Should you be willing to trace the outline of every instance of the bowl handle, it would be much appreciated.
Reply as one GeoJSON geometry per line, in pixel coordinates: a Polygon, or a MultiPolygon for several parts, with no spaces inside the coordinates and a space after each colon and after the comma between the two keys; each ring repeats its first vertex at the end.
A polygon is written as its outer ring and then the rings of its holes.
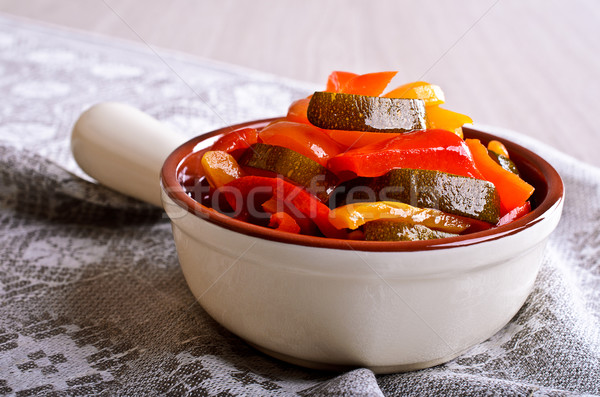
{"type": "Polygon", "coordinates": [[[184,136],[171,130],[157,120],[135,108],[125,104],[108,102],[95,105],[83,113],[74,125],[71,137],[71,148],[74,158],[82,170],[102,184],[124,194],[158,206],[162,206],[160,195],[160,171],[165,160],[172,151],[186,140],[184,136]]]}

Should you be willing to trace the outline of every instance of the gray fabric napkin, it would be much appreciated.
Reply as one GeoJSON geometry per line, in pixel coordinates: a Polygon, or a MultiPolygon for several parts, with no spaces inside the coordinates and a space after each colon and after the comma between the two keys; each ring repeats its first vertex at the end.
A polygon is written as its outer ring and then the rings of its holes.
{"type": "Polygon", "coordinates": [[[119,195],[92,182],[78,169],[70,155],[68,139],[73,122],[91,104],[107,100],[128,102],[191,137],[227,124],[283,114],[291,101],[307,94],[315,87],[239,68],[162,51],[155,53],[146,47],[0,18],[0,207],[0,394],[21,396],[44,395],[337,395],[341,396],[422,395],[495,395],[552,396],[578,394],[600,395],[600,171],[522,135],[497,128],[493,131],[533,149],[551,162],[564,178],[567,194],[562,221],[548,243],[542,268],[531,296],[513,320],[497,334],[447,364],[416,372],[376,376],[366,368],[343,373],[318,372],[290,365],[261,354],[213,321],[198,305],[189,291],[179,268],[169,224],[162,211],[119,195]]]}

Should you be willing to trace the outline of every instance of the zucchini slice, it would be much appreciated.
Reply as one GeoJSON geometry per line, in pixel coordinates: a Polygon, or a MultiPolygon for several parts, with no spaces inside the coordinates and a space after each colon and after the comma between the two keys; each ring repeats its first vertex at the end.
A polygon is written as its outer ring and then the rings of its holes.
{"type": "Polygon", "coordinates": [[[459,236],[457,234],[431,229],[423,225],[417,224],[413,224],[391,220],[375,220],[366,223],[363,227],[365,240],[370,241],[406,241],[427,240],[459,236]]]}
{"type": "MultiPolygon", "coordinates": [[[[363,201],[399,201],[416,207],[437,209],[446,213],[463,216],[495,224],[500,218],[500,204],[499,197],[494,185],[488,181],[431,170],[399,168],[390,171],[383,176],[372,178],[358,178],[350,184],[342,185],[346,190],[345,204],[363,201]]],[[[335,197],[339,197],[337,191],[335,197]]]]}
{"type": "Polygon", "coordinates": [[[305,156],[290,149],[284,147],[259,143],[255,143],[247,151],[240,161],[240,165],[267,171],[280,175],[293,182],[304,187],[309,191],[317,196],[321,201],[326,202],[338,183],[338,178],[332,173],[324,167],[315,161],[305,156]]]}
{"type": "Polygon", "coordinates": [[[373,132],[399,133],[426,129],[426,115],[424,101],[419,99],[395,98],[377,97],[342,93],[320,92],[315,92],[312,96],[308,106],[307,113],[308,120],[314,125],[320,128],[334,130],[343,130],[373,132]]]}

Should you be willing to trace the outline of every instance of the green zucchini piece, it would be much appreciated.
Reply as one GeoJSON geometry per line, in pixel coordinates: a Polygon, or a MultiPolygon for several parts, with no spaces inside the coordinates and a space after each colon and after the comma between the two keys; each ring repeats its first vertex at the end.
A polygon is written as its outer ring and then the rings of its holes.
{"type": "Polygon", "coordinates": [[[253,144],[240,161],[240,165],[251,167],[271,172],[280,175],[293,182],[304,187],[309,191],[316,195],[321,201],[326,202],[338,183],[338,178],[332,173],[324,167],[315,161],[305,156],[290,149],[284,147],[259,143],[253,144]]]}
{"type": "Polygon", "coordinates": [[[517,175],[519,175],[519,172],[514,162],[507,157],[501,154],[498,154],[492,151],[488,151],[490,157],[504,169],[517,175]]]}
{"type": "MultiPolygon", "coordinates": [[[[385,175],[374,178],[358,178],[350,185],[345,185],[347,195],[343,203],[347,204],[360,201],[384,201],[389,200],[403,202],[416,207],[437,209],[450,214],[459,215],[496,224],[500,216],[500,204],[499,197],[494,185],[488,181],[431,170],[399,168],[390,171],[385,175]]],[[[337,191],[334,197],[339,198],[337,191]]]]}
{"type": "Polygon", "coordinates": [[[390,98],[327,92],[315,92],[312,96],[308,106],[307,115],[309,121],[314,125],[320,128],[338,130],[397,133],[426,129],[426,115],[424,101],[418,99],[390,98]]]}
{"type": "Polygon", "coordinates": [[[425,226],[418,224],[413,224],[389,220],[375,220],[366,223],[363,227],[364,231],[365,240],[370,241],[408,241],[427,240],[458,236],[458,234],[450,233],[431,229],[425,226]]]}

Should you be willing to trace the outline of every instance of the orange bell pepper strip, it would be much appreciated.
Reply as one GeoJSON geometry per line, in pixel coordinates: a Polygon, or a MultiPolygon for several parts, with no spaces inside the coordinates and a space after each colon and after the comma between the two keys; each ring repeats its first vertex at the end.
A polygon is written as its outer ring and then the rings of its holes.
{"type": "Polygon", "coordinates": [[[289,106],[287,114],[285,120],[288,121],[302,123],[306,124],[310,124],[307,117],[307,111],[311,96],[307,98],[303,98],[295,101],[289,106]]]}
{"type": "Polygon", "coordinates": [[[347,228],[352,229],[356,229],[362,225],[369,221],[380,219],[392,219],[401,220],[413,224],[418,224],[426,226],[433,229],[445,231],[451,233],[459,233],[464,231],[471,225],[464,218],[445,213],[436,209],[418,208],[401,202],[389,201],[381,201],[377,202],[366,202],[349,204],[336,208],[330,212],[329,217],[330,221],[336,228],[341,229],[347,228]]]}
{"type": "Polygon", "coordinates": [[[525,203],[533,193],[534,187],[529,184],[513,173],[504,169],[489,156],[487,148],[477,139],[466,139],[465,141],[471,152],[477,168],[486,179],[494,184],[499,195],[501,203],[501,214],[505,214],[520,206],[524,205],[525,203]]]}
{"type": "Polygon", "coordinates": [[[342,87],[341,92],[349,94],[353,94],[369,96],[379,96],[398,72],[379,72],[377,73],[370,73],[357,76],[351,79],[342,87]]]}
{"type": "Polygon", "coordinates": [[[501,155],[509,159],[509,155],[508,151],[504,145],[500,141],[496,140],[491,140],[488,144],[487,149],[492,152],[498,155],[501,155]]]}
{"type": "Polygon", "coordinates": [[[271,215],[270,220],[268,226],[280,231],[298,234],[301,230],[295,219],[288,214],[284,212],[278,212],[271,215]]]}
{"type": "Polygon", "coordinates": [[[400,98],[419,99],[424,100],[425,106],[429,106],[443,104],[445,101],[445,96],[441,88],[441,87],[422,81],[413,82],[405,84],[383,95],[383,97],[394,98],[400,98]]]}
{"type": "Polygon", "coordinates": [[[341,92],[342,87],[344,87],[348,81],[358,75],[354,73],[341,71],[334,71],[329,75],[325,91],[330,92],[341,92]]]}
{"type": "Polygon", "coordinates": [[[443,129],[454,133],[460,137],[463,138],[462,127],[465,124],[474,122],[469,116],[441,108],[437,106],[427,106],[426,109],[428,128],[435,129],[443,129]]]}

